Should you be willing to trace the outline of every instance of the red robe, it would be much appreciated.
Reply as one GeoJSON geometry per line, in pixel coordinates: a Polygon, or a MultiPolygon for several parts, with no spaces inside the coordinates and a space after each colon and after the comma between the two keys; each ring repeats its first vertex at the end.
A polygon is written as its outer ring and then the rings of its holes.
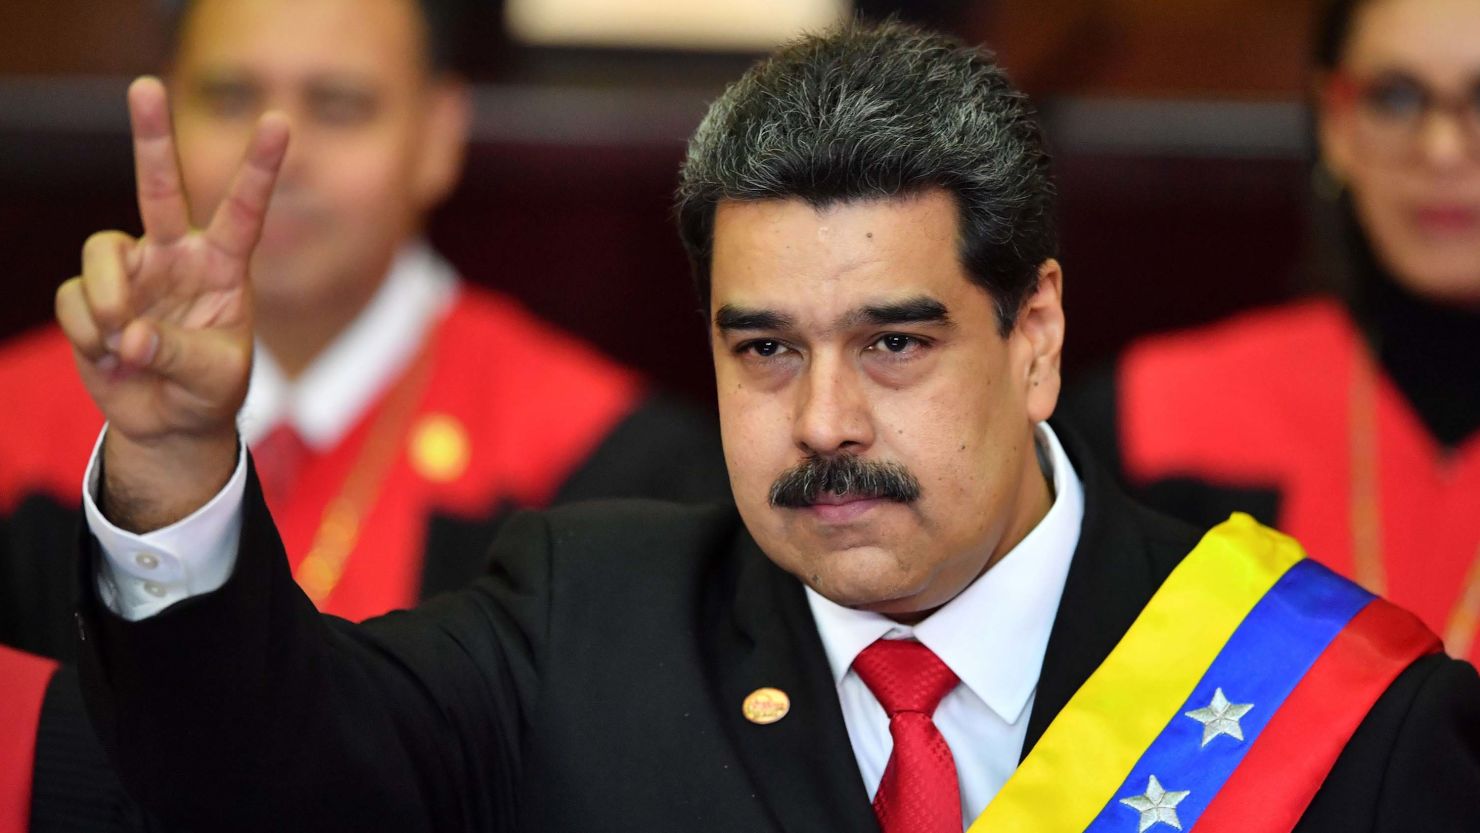
{"type": "Polygon", "coordinates": [[[55,662],[19,652],[0,646],[0,769],[0,833],[24,833],[28,829],[32,778],[32,762],[36,741],[38,720],[47,686],[56,668],[55,662]]]}
{"type": "MultiPolygon", "coordinates": [[[[638,378],[499,297],[466,289],[430,339],[430,373],[409,417],[395,431],[396,454],[366,512],[341,580],[320,606],[321,610],[356,620],[415,603],[420,591],[429,517],[436,515],[478,519],[503,506],[546,506],[569,475],[590,455],[612,428],[636,407],[644,391],[638,378]]],[[[346,477],[366,452],[366,437],[385,425],[381,418],[395,397],[414,392],[399,384],[363,415],[338,446],[325,455],[312,455],[294,486],[274,498],[272,510],[295,569],[312,547],[330,501],[344,490],[346,477]]]]}
{"type": "MultiPolygon", "coordinates": [[[[1333,301],[1318,300],[1257,312],[1199,330],[1148,339],[1129,350],[1116,370],[1116,418],[1122,470],[1132,486],[1143,489],[1161,480],[1184,479],[1240,489],[1273,489],[1279,496],[1276,525],[1299,540],[1311,555],[1347,575],[1357,577],[1354,512],[1363,512],[1353,481],[1361,462],[1354,448],[1355,407],[1368,400],[1376,465],[1374,490],[1386,597],[1417,613],[1436,633],[1443,634],[1480,551],[1480,436],[1473,436],[1456,449],[1441,448],[1397,388],[1382,373],[1344,309],[1333,301]],[[1370,400],[1354,395],[1354,384],[1370,384],[1370,400]]],[[[1480,661],[1480,639],[1473,639],[1467,658],[1480,661]]]]}

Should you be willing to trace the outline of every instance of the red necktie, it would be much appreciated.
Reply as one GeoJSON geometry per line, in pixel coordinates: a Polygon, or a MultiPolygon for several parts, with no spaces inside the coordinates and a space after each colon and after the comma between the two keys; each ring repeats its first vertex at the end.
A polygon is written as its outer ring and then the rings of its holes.
{"type": "Polygon", "coordinates": [[[271,508],[279,508],[291,493],[311,453],[304,441],[288,422],[282,422],[250,448],[266,500],[271,508]]]}
{"type": "Polygon", "coordinates": [[[962,811],[956,768],[949,747],[931,718],[941,699],[959,683],[958,677],[929,649],[916,641],[880,639],[861,652],[852,665],[889,716],[893,748],[872,805],[884,833],[962,833],[962,811]]]}

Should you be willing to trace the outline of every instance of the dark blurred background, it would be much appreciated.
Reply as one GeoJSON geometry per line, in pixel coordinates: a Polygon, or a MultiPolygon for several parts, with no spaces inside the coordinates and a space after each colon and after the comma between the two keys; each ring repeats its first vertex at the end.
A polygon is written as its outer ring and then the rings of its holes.
{"type": "MultiPolygon", "coordinates": [[[[1202,322],[1304,290],[1312,219],[1303,93],[1313,0],[940,0],[914,3],[829,0],[838,13],[891,14],[945,28],[995,49],[1012,75],[1039,103],[1057,160],[1070,327],[1069,371],[1083,371],[1139,333],[1202,322]]],[[[562,37],[558,10],[540,19],[540,0],[464,0],[462,67],[477,83],[477,125],[465,181],[435,218],[430,237],[469,279],[497,287],[667,385],[703,402],[713,395],[703,333],[668,207],[684,142],[709,100],[753,59],[757,49],[661,30],[655,38],[616,29],[562,37]]],[[[160,0],[8,0],[0,5],[0,253],[6,292],[0,307],[0,337],[46,322],[55,285],[77,272],[80,244],[91,231],[118,227],[137,232],[123,90],[133,74],[159,71],[164,45],[160,0]]]]}

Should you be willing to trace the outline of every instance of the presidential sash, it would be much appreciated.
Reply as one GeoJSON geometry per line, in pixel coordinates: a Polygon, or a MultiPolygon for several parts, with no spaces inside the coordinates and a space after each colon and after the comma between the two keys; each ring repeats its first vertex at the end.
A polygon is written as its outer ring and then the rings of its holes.
{"type": "Polygon", "coordinates": [[[1027,831],[1038,833],[1156,833],[1160,831],[1288,833],[1300,818],[1355,729],[1392,680],[1417,658],[1441,649],[1439,640],[1415,618],[1307,558],[1295,540],[1262,526],[1246,515],[1236,515],[1209,532],[1167,579],[1117,646],[1073,697],[968,833],[1027,831]]]}

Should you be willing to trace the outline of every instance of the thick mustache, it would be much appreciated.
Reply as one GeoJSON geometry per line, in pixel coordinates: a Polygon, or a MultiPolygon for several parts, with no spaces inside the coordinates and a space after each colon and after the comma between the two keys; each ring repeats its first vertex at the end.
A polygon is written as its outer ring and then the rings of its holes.
{"type": "Polygon", "coordinates": [[[921,491],[919,481],[899,463],[864,460],[849,454],[827,456],[813,455],[779,476],[771,488],[769,498],[771,506],[793,508],[813,505],[819,495],[830,493],[839,496],[848,495],[862,499],[877,498],[908,504],[919,499],[921,491]]]}

